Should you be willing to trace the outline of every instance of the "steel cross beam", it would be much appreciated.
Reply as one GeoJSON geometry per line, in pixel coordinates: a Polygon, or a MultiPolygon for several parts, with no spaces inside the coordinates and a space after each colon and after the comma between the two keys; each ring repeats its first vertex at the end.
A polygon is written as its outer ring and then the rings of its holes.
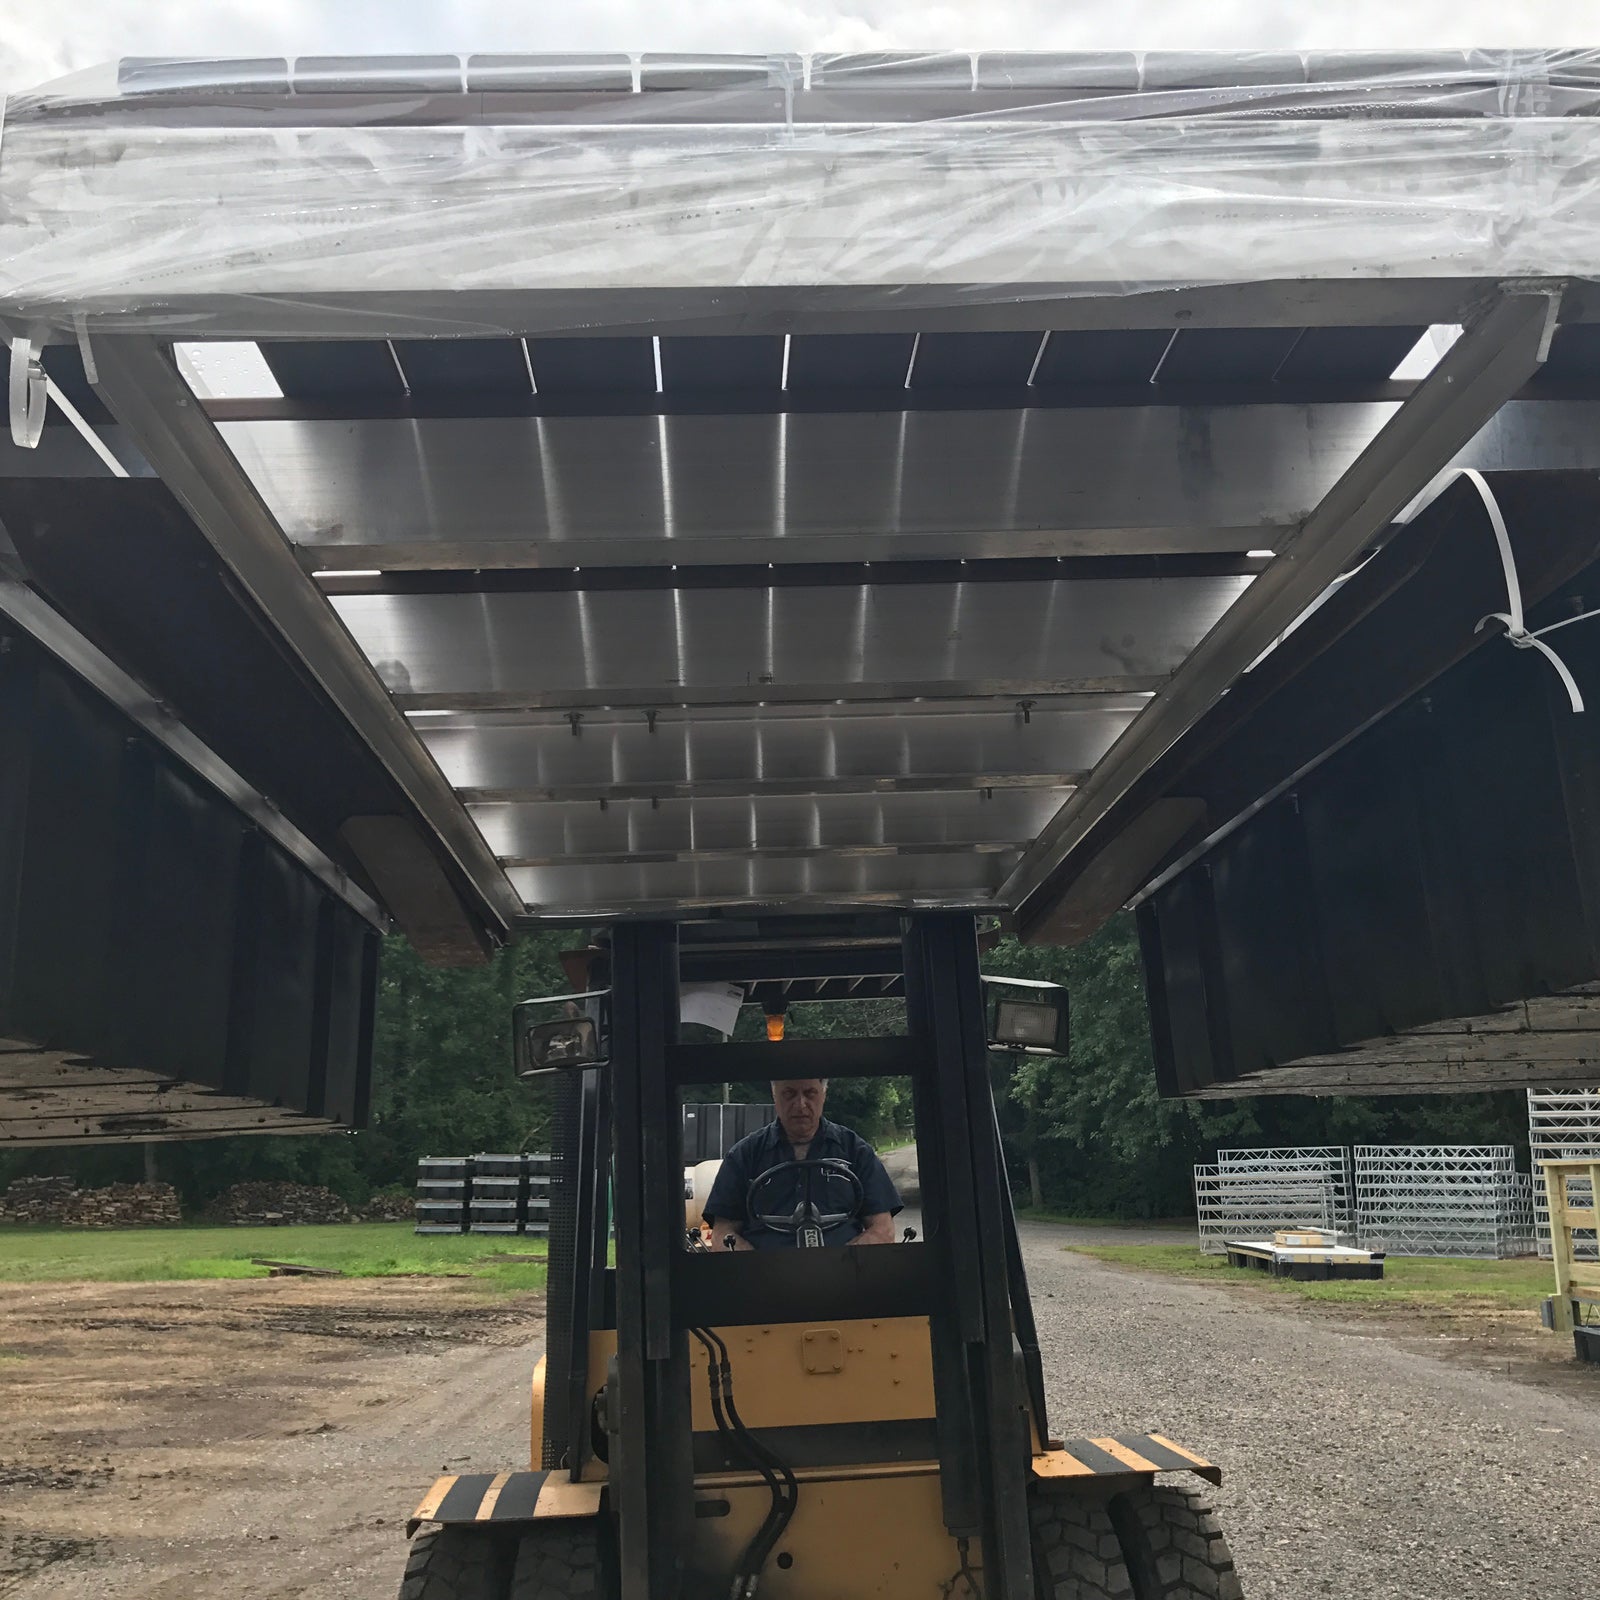
{"type": "Polygon", "coordinates": [[[1262,572],[1167,681],[1025,854],[997,896],[1027,919],[1027,904],[1057,867],[1084,842],[1145,769],[1174,743],[1285,632],[1392,520],[1538,370],[1548,351],[1561,304],[1562,285],[1507,287],[1468,325],[1459,340],[1344,473],[1262,572]]]}
{"type": "Polygon", "coordinates": [[[295,558],[271,512],[176,369],[169,350],[154,338],[121,336],[95,340],[96,390],[291,650],[335,704],[425,820],[477,896],[489,924],[505,934],[523,912],[523,904],[462,805],[361,652],[314,583],[295,558]]]}

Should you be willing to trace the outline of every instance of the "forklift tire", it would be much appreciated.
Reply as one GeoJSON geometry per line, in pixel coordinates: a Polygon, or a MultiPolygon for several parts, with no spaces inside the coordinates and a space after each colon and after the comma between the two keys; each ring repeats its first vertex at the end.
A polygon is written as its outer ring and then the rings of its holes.
{"type": "Polygon", "coordinates": [[[399,1600],[506,1600],[511,1551],[504,1540],[472,1525],[451,1525],[427,1528],[412,1540],[400,1587],[399,1600]]]}
{"type": "Polygon", "coordinates": [[[1185,1486],[1152,1484],[1114,1497],[1110,1505],[1110,1516],[1120,1540],[1135,1600],[1242,1600],[1242,1590],[1230,1551],[1206,1492],[1185,1486]]]}
{"type": "Polygon", "coordinates": [[[599,1519],[579,1518],[536,1524],[526,1531],[519,1542],[508,1600],[600,1600],[604,1592],[599,1519]]]}
{"type": "Polygon", "coordinates": [[[1104,1501],[1073,1493],[1035,1489],[1029,1503],[1035,1585],[1037,1600],[1136,1600],[1118,1538],[1104,1501]]]}

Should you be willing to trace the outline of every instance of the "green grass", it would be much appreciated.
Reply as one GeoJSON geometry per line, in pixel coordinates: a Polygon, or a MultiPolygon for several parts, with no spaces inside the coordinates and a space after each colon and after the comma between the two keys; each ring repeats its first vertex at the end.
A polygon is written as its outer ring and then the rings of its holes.
{"type": "Polygon", "coordinates": [[[498,1291],[519,1292],[544,1287],[544,1263],[485,1261],[486,1255],[543,1253],[542,1241],[511,1236],[416,1236],[407,1222],[321,1226],[173,1228],[94,1230],[17,1227],[0,1229],[0,1282],[78,1281],[125,1282],[266,1277],[269,1269],[252,1265],[253,1256],[339,1270],[352,1277],[427,1276],[470,1278],[498,1291]]]}
{"type": "Polygon", "coordinates": [[[1224,1285],[1231,1282],[1251,1285],[1309,1300],[1374,1305],[1435,1306],[1466,1299],[1491,1301],[1508,1310],[1532,1310],[1553,1289],[1550,1264],[1537,1260],[1504,1261],[1389,1257],[1382,1281],[1340,1280],[1305,1282],[1272,1278],[1265,1273],[1230,1267],[1223,1256],[1204,1255],[1191,1246],[1110,1244],[1068,1246],[1074,1251],[1107,1262],[1151,1272],[1224,1285]]]}

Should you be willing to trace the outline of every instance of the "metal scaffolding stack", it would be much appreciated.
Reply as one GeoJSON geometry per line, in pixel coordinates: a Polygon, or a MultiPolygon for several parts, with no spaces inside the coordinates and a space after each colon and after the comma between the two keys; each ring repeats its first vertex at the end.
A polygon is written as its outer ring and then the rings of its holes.
{"type": "Polygon", "coordinates": [[[1530,1252],[1534,1230],[1530,1179],[1516,1170],[1514,1146],[1491,1146],[1356,1146],[1354,1156],[1357,1231],[1362,1245],[1396,1255],[1504,1258],[1530,1252]]]}
{"type": "Polygon", "coordinates": [[[525,1223],[527,1198],[526,1157],[520,1153],[505,1154],[479,1153],[472,1158],[472,1191],[469,1209],[469,1231],[482,1234],[497,1233],[515,1234],[522,1231],[525,1223]]]}
{"type": "MultiPolygon", "coordinates": [[[[1600,1089],[1568,1092],[1527,1091],[1530,1153],[1536,1180],[1543,1161],[1554,1159],[1579,1160],[1600,1156],[1600,1089]]],[[[1539,1255],[1549,1259],[1552,1252],[1548,1199],[1543,1182],[1534,1181],[1532,1195],[1539,1255]]],[[[1577,1259],[1593,1259],[1600,1255],[1594,1234],[1582,1229],[1574,1235],[1573,1248],[1577,1259]]],[[[1579,1194],[1582,1180],[1573,1180],[1573,1204],[1586,1204],[1579,1194]]]]}
{"type": "Polygon", "coordinates": [[[469,1224],[472,1189],[472,1166],[469,1158],[461,1157],[419,1157],[416,1190],[416,1232],[420,1234],[444,1234],[466,1232],[469,1224]]]}
{"type": "Polygon", "coordinates": [[[1200,1227],[1200,1247],[1206,1254],[1221,1255],[1228,1240],[1240,1238],[1269,1238],[1284,1227],[1335,1229],[1336,1195],[1325,1162],[1306,1161],[1297,1166],[1289,1162],[1269,1166],[1225,1166],[1221,1164],[1195,1167],[1195,1209],[1200,1227]]]}
{"type": "Polygon", "coordinates": [[[471,1157],[421,1158],[418,1163],[416,1232],[422,1234],[471,1233],[544,1235],[548,1234],[551,1157],[543,1153],[479,1154],[471,1157]]]}
{"type": "Polygon", "coordinates": [[[1342,1233],[1353,1233],[1355,1222],[1350,1150],[1341,1146],[1267,1147],[1247,1149],[1220,1149],[1217,1153],[1217,1165],[1225,1171],[1296,1175],[1313,1174],[1328,1186],[1330,1198],[1330,1226],[1342,1233]]]}

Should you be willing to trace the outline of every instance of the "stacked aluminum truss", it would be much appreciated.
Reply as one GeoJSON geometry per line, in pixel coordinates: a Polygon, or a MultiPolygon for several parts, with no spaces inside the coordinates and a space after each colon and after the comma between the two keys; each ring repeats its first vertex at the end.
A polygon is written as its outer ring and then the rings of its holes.
{"type": "Polygon", "coordinates": [[[1532,1250],[1533,1221],[1529,1178],[1516,1170],[1514,1146],[1357,1146],[1354,1151],[1357,1229],[1362,1246],[1398,1255],[1506,1258],[1532,1250]]]}
{"type": "MultiPolygon", "coordinates": [[[[1334,1229],[1343,1240],[1392,1254],[1505,1258],[1533,1250],[1535,1202],[1543,1207],[1542,1189],[1517,1169],[1512,1145],[1467,1147],[1357,1146],[1354,1151],[1338,1146],[1219,1150],[1215,1164],[1195,1166],[1194,1177],[1200,1247],[1206,1253],[1221,1253],[1224,1241],[1268,1238],[1275,1230],[1297,1226],[1334,1229]]],[[[1600,1151],[1600,1093],[1588,1096],[1544,1096],[1551,1101],[1585,1101],[1600,1151]]]]}
{"type": "MultiPolygon", "coordinates": [[[[1600,1089],[1575,1092],[1550,1092],[1530,1089],[1527,1093],[1529,1116],[1529,1141],[1534,1173],[1533,1198],[1539,1255],[1549,1259],[1552,1253],[1548,1200],[1543,1183],[1538,1177],[1541,1162],[1546,1159],[1581,1159],[1600,1156],[1600,1089]]],[[[1592,1235],[1582,1231],[1574,1236],[1574,1255],[1581,1259],[1593,1259],[1600,1252],[1592,1235]]],[[[1574,1184],[1572,1197],[1575,1204],[1586,1204],[1574,1184]]]]}
{"type": "Polygon", "coordinates": [[[1216,1164],[1194,1167],[1195,1194],[1201,1250],[1221,1254],[1225,1240],[1269,1238],[1275,1230],[1292,1227],[1313,1227],[1348,1232],[1351,1222],[1348,1152],[1338,1147],[1281,1147],[1249,1150],[1220,1150],[1216,1164]]]}
{"type": "Polygon", "coordinates": [[[1265,1174],[1308,1174],[1316,1176],[1328,1187],[1330,1198],[1330,1225],[1343,1233],[1353,1232],[1355,1223],[1350,1153],[1346,1147],[1336,1146],[1313,1147],[1267,1147],[1248,1149],[1222,1149],[1217,1152],[1217,1164],[1224,1170],[1241,1173],[1250,1172],[1265,1174]]]}

